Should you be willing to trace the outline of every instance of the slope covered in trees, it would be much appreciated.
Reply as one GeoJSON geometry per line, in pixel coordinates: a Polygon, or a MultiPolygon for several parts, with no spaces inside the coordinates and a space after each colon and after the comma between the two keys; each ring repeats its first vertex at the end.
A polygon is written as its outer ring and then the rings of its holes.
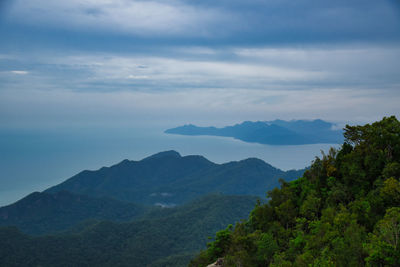
{"type": "Polygon", "coordinates": [[[300,179],[290,182],[281,181],[281,188],[269,191],[268,196],[271,200],[266,204],[260,204],[252,211],[248,220],[233,227],[231,226],[217,233],[214,241],[208,244],[208,248],[191,261],[191,266],[205,266],[223,256],[225,266],[400,266],[400,122],[393,116],[374,123],[361,126],[346,126],[344,134],[345,141],[340,150],[332,149],[320,158],[316,158],[311,167],[300,179]]]}
{"type": "Polygon", "coordinates": [[[83,221],[91,219],[116,221],[117,222],[128,221],[141,216],[148,212],[151,208],[135,204],[107,198],[93,198],[82,195],[76,195],[66,191],[61,191],[53,194],[34,192],[13,204],[0,208],[0,226],[15,226],[25,233],[32,234],[45,234],[65,230],[83,221]]]}
{"type": "Polygon", "coordinates": [[[176,208],[156,210],[146,215],[143,219],[122,223],[118,223],[106,221],[88,222],[65,233],[33,237],[22,233],[14,227],[0,227],[0,266],[138,266],[187,266],[189,261],[199,250],[203,248],[207,238],[225,225],[246,218],[249,212],[254,208],[257,198],[249,196],[227,196],[215,194],[217,195],[210,195],[176,208]]]}

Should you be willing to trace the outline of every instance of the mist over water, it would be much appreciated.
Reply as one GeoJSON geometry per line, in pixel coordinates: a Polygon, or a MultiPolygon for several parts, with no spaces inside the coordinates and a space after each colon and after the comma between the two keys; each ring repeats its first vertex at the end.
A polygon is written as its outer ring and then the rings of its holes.
{"type": "Polygon", "coordinates": [[[86,169],[95,170],[105,166],[110,166],[125,159],[138,160],[159,152],[169,150],[177,150],[182,156],[195,154],[203,156],[216,163],[222,163],[245,159],[251,157],[257,157],[282,170],[299,169],[308,166],[315,157],[321,155],[320,150],[327,151],[330,147],[339,145],[323,144],[288,146],[275,146],[247,143],[230,138],[205,136],[188,136],[172,135],[163,133],[164,129],[157,128],[139,129],[131,128],[127,129],[81,128],[77,129],[8,130],[0,129],[0,206],[8,205],[34,191],[41,191],[53,185],[57,184],[86,169]]]}

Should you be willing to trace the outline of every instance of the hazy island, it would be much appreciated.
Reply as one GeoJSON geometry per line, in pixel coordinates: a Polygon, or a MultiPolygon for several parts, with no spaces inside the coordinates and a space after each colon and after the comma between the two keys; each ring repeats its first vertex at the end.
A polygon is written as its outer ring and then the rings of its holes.
{"type": "Polygon", "coordinates": [[[211,127],[200,127],[190,124],[166,130],[164,133],[194,136],[206,135],[213,136],[231,137],[245,142],[256,143],[271,145],[294,145],[317,144],[323,143],[338,144],[343,142],[342,130],[337,128],[335,124],[318,119],[313,121],[303,120],[298,120],[286,121],[282,120],[266,121],[260,121],[254,122],[248,121],[238,124],[221,128],[211,127]]]}

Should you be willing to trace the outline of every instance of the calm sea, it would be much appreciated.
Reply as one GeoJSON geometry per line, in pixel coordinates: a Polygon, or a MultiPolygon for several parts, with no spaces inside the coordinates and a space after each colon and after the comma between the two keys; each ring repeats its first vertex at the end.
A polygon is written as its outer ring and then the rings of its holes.
{"type": "Polygon", "coordinates": [[[138,160],[158,152],[169,150],[177,150],[182,156],[194,154],[202,155],[214,162],[219,163],[240,160],[251,157],[257,157],[282,170],[299,169],[308,166],[315,157],[321,155],[320,150],[326,151],[332,146],[339,146],[328,144],[289,146],[273,146],[247,143],[230,138],[202,136],[194,137],[164,134],[162,129],[97,129],[93,129],[15,130],[0,130],[0,207],[12,203],[34,191],[41,191],[51,186],[59,183],[85,169],[96,170],[103,166],[110,166],[125,159],[138,160]]]}

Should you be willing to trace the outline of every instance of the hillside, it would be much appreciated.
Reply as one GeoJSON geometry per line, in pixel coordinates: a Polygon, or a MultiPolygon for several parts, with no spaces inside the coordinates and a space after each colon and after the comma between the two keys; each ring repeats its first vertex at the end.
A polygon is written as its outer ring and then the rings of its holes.
{"type": "Polygon", "coordinates": [[[200,127],[190,124],[166,130],[164,133],[186,135],[204,135],[215,136],[232,137],[247,142],[274,145],[297,145],[310,144],[327,143],[331,144],[340,143],[343,141],[342,132],[341,130],[334,130],[334,124],[320,120],[309,121],[301,120],[290,121],[276,120],[263,122],[259,121],[255,122],[248,121],[232,126],[228,126],[223,128],[209,127],[200,127]]]}
{"type": "Polygon", "coordinates": [[[400,122],[393,116],[374,123],[361,126],[346,126],[344,134],[345,141],[340,150],[331,149],[322,159],[317,158],[301,178],[290,182],[281,181],[281,189],[271,190],[268,194],[270,201],[266,204],[260,204],[251,212],[248,220],[218,232],[213,242],[208,244],[208,248],[191,261],[190,266],[206,266],[223,256],[224,266],[400,266],[400,245],[399,241],[400,221],[400,122]]]}
{"type": "Polygon", "coordinates": [[[46,190],[47,194],[62,191],[67,191],[77,194],[95,197],[108,197],[130,202],[153,205],[170,206],[181,204],[209,193],[223,193],[229,195],[252,195],[264,197],[266,191],[278,185],[278,179],[283,178],[287,180],[292,180],[301,176],[304,170],[284,172],[258,159],[250,159],[222,164],[216,164],[201,156],[181,156],[177,151],[165,151],[138,161],[125,160],[111,167],[104,167],[96,171],[84,171],[74,176],[62,183],[46,190]]]}
{"type": "Polygon", "coordinates": [[[6,227],[0,228],[0,266],[7,266],[186,266],[193,255],[203,248],[208,236],[226,225],[246,218],[250,210],[254,208],[256,197],[244,196],[209,195],[185,205],[171,209],[164,209],[160,212],[150,213],[143,219],[125,223],[118,223],[105,221],[89,223],[63,234],[33,237],[23,234],[14,227],[6,227]]]}
{"type": "Polygon", "coordinates": [[[150,210],[150,208],[139,205],[106,198],[93,198],[82,195],[76,195],[66,191],[61,191],[53,194],[35,192],[20,200],[13,204],[0,208],[0,226],[10,225],[18,227],[21,231],[31,234],[39,234],[50,233],[64,230],[88,219],[119,221],[129,221],[142,215],[150,210]]]}

